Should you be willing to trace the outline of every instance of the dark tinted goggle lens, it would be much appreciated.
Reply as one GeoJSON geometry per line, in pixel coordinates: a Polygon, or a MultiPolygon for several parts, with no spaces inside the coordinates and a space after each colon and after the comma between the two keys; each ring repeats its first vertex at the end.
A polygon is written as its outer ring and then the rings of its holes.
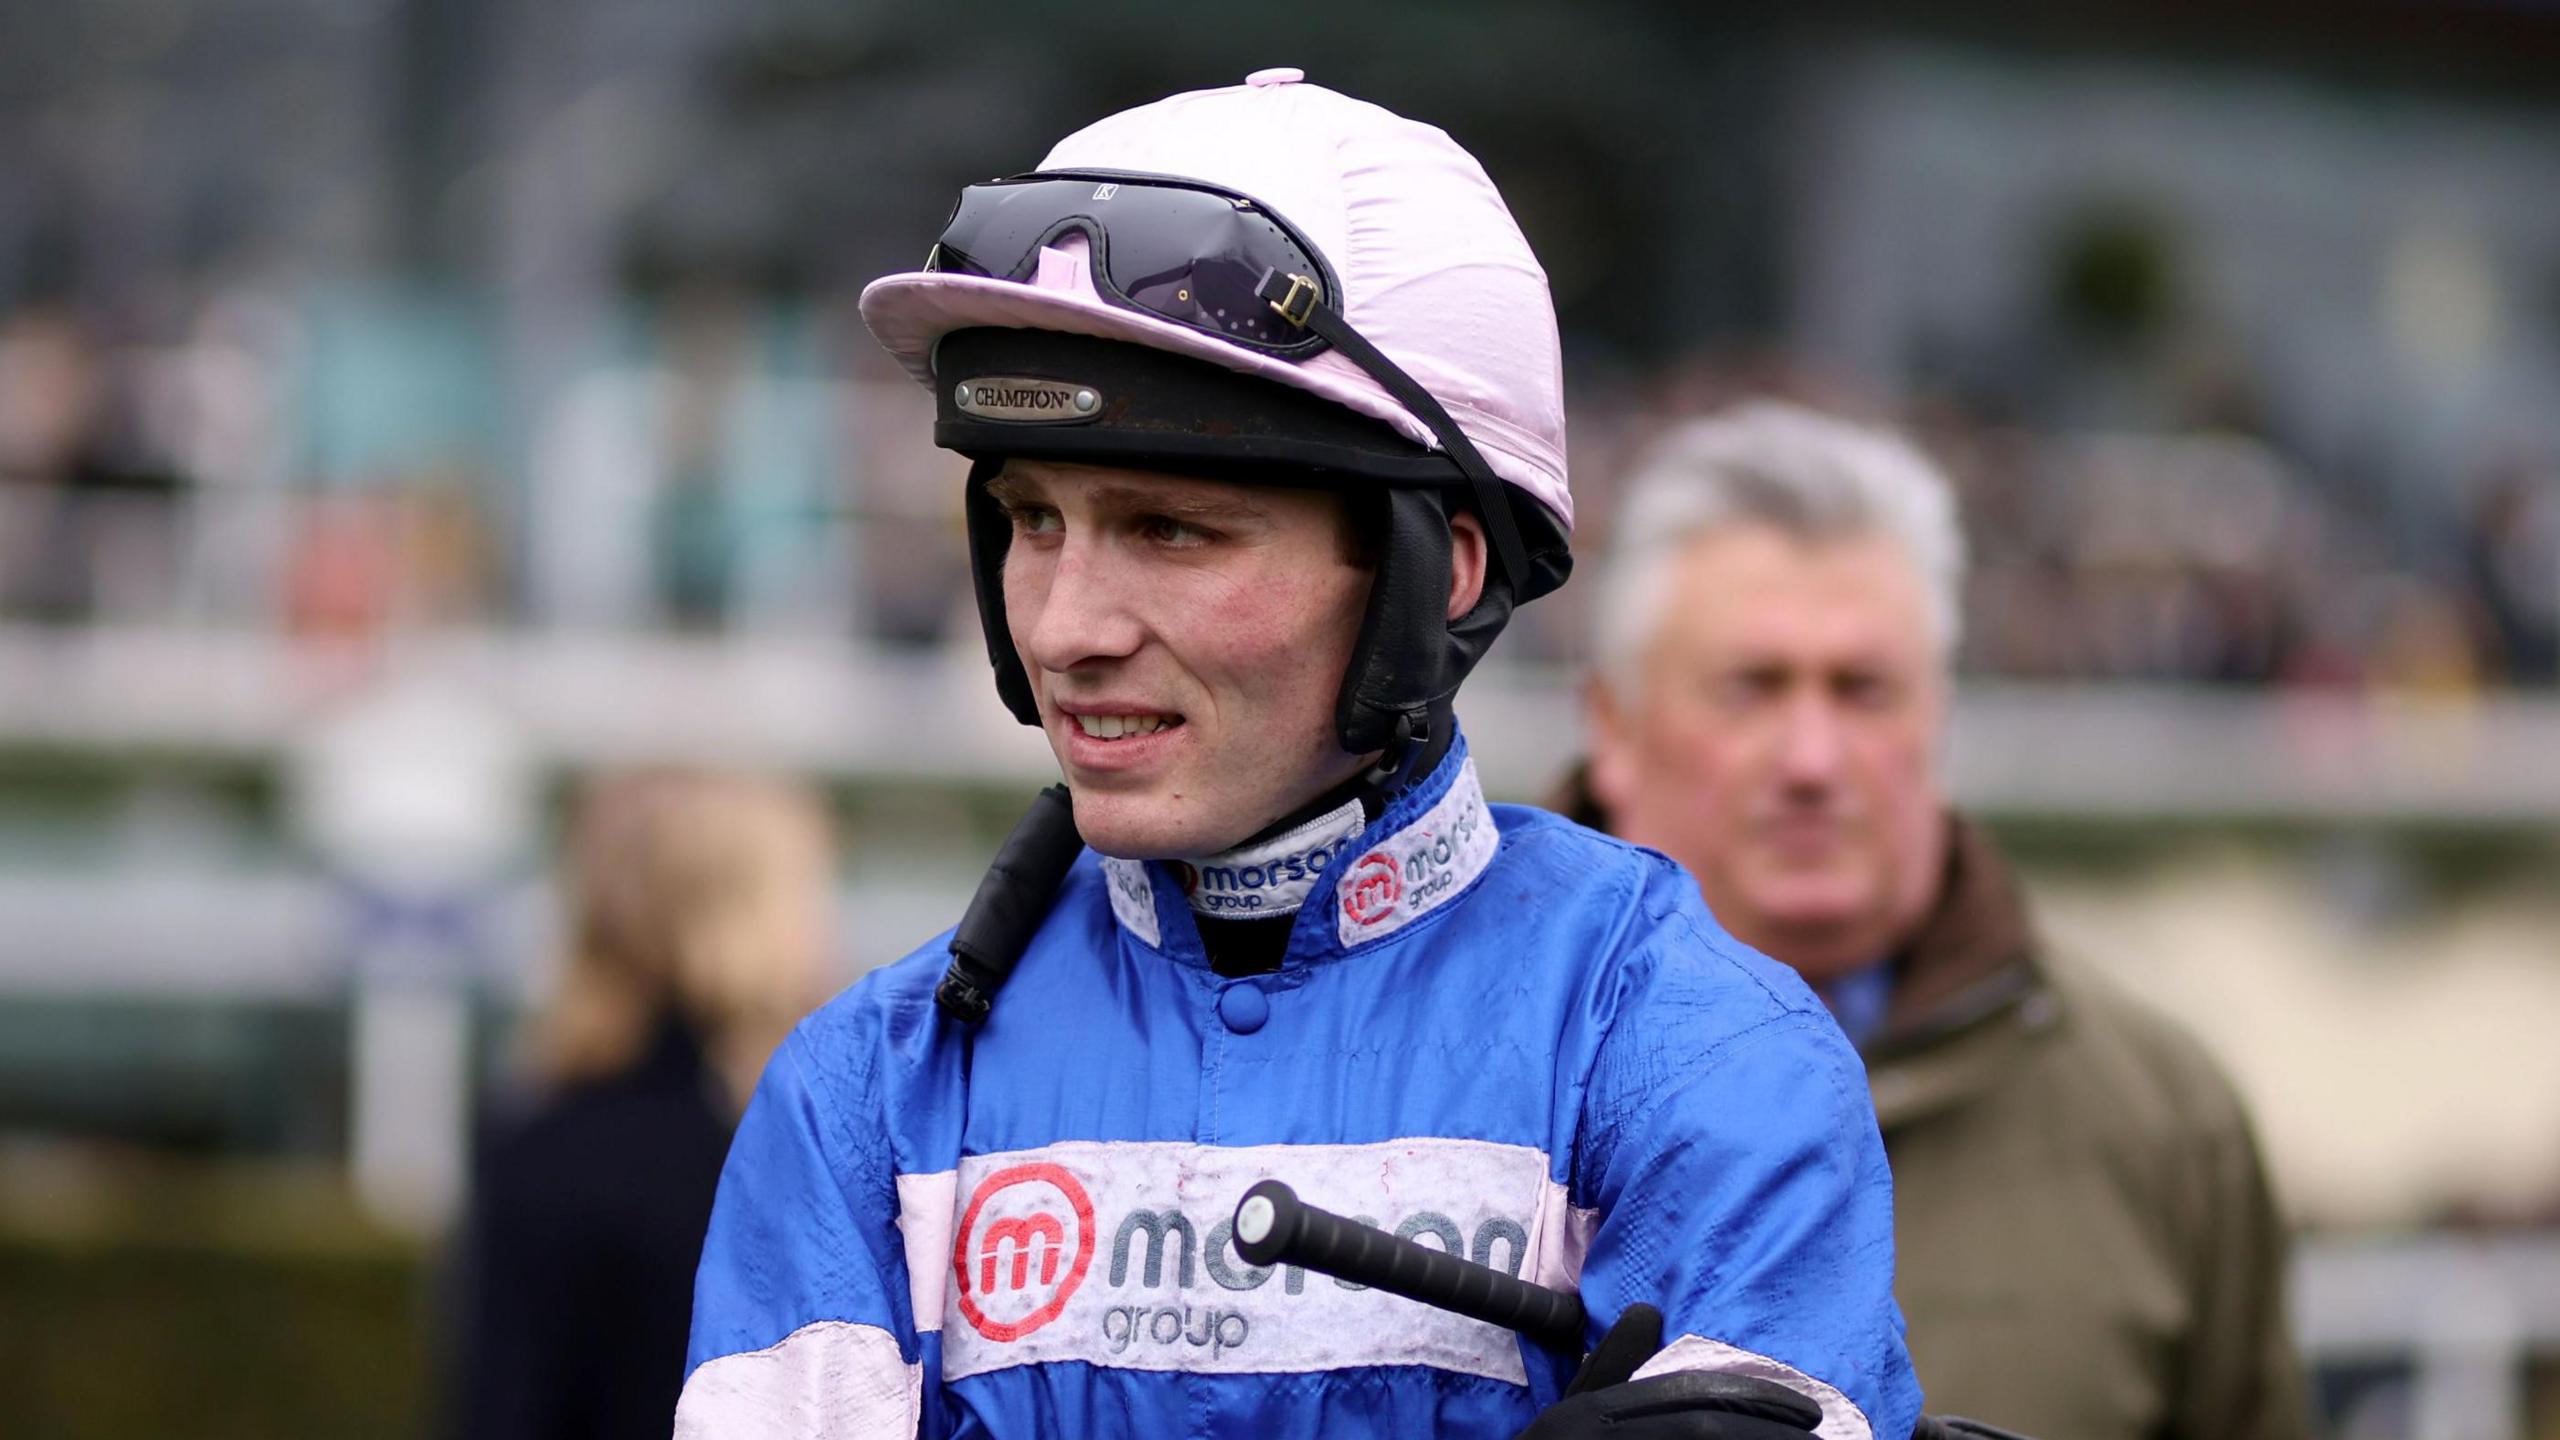
{"type": "Polygon", "coordinates": [[[1322,339],[1282,318],[1256,291],[1270,273],[1305,275],[1323,287],[1331,304],[1331,272],[1277,217],[1243,197],[1156,180],[1095,174],[1027,177],[967,187],[926,267],[1026,281],[1036,272],[1038,248],[1069,230],[1083,230],[1090,239],[1099,289],[1137,309],[1262,350],[1286,354],[1322,348],[1322,339]]]}

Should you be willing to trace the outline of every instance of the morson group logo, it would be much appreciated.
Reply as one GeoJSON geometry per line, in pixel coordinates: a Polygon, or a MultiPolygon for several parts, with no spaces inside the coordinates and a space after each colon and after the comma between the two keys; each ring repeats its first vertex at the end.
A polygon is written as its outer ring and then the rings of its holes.
{"type": "Polygon", "coordinates": [[[1131,1369],[1215,1373],[1296,1373],[1357,1363],[1430,1365],[1524,1384],[1520,1343],[1510,1332],[1445,1311],[1404,1302],[1291,1265],[1251,1266],[1232,1246],[1233,1197],[1278,1170],[1341,1213],[1442,1252],[1545,1283],[1573,1284],[1589,1228],[1562,1207],[1550,1217],[1547,1156],[1530,1148],[1422,1135],[1369,1143],[1231,1148],[1187,1142],[1065,1141],[1037,1150],[964,1158],[929,1213],[900,1217],[901,1230],[948,1258],[946,1269],[918,1259],[939,1283],[918,1287],[916,1315],[941,1317],[946,1381],[1016,1366],[1072,1362],[1131,1369]]]}
{"type": "Polygon", "coordinates": [[[1368,822],[1360,802],[1354,798],[1279,835],[1208,857],[1167,862],[1189,905],[1198,914],[1213,916],[1237,914],[1274,916],[1295,914],[1351,847],[1368,822]]]}
{"type": "Polygon", "coordinates": [[[1402,884],[1394,858],[1383,851],[1374,851],[1357,861],[1341,883],[1343,912],[1353,923],[1364,926],[1376,923],[1391,914],[1402,893],[1402,884]]]}
{"type": "Polygon", "coordinates": [[[1071,1172],[1052,1162],[1009,1167],[988,1176],[974,1191],[959,1225],[953,1254],[958,1308],[973,1328],[990,1340],[1010,1343],[1058,1318],[1087,1273],[1097,1248],[1094,1207],[1084,1187],[1071,1172]]]}
{"type": "Polygon", "coordinates": [[[1490,866],[1499,848],[1500,834],[1469,760],[1449,788],[1429,810],[1366,853],[1342,876],[1338,939],[1347,947],[1396,933],[1458,896],[1490,866]]]}
{"type": "Polygon", "coordinates": [[[1322,876],[1356,836],[1347,833],[1300,849],[1274,853],[1246,852],[1223,863],[1196,864],[1182,859],[1168,862],[1192,910],[1211,915],[1268,911],[1274,914],[1294,914],[1322,876]]]}

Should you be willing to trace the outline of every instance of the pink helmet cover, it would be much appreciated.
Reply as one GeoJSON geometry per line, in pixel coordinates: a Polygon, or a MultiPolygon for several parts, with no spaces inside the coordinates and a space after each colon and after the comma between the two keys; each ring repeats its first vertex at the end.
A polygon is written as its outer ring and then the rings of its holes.
{"type": "MultiPolygon", "coordinates": [[[[1546,276],[1481,165],[1442,131],[1278,71],[1259,72],[1246,85],[1181,94],[1105,118],[1059,141],[1039,168],[1127,170],[1198,178],[1254,197],[1288,220],[1322,251],[1340,281],[1342,317],[1440,400],[1499,477],[1525,491],[1570,529],[1560,348],[1546,276]]],[[[1105,300],[1093,284],[1081,236],[1044,250],[1032,283],[946,273],[910,272],[880,278],[863,291],[860,311],[877,339],[930,387],[934,344],[947,332],[977,326],[1044,329],[1123,340],[1190,356],[1299,388],[1389,424],[1421,445],[1437,447],[1430,430],[1349,359],[1329,351],[1300,362],[1273,357],[1105,300]]]]}

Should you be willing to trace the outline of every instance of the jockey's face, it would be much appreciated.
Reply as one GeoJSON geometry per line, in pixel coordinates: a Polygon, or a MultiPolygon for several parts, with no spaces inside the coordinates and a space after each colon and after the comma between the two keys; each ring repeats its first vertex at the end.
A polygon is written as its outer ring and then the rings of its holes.
{"type": "Polygon", "coordinates": [[[1207,854],[1231,846],[1361,770],[1371,759],[1342,751],[1334,732],[1334,706],[1363,615],[1372,572],[1353,562],[1343,499],[1325,491],[1209,481],[1124,469],[1014,459],[988,486],[1013,525],[1002,578],[1010,635],[1039,704],[1044,731],[1073,794],[1077,824],[1088,845],[1105,854],[1138,859],[1207,854]]]}

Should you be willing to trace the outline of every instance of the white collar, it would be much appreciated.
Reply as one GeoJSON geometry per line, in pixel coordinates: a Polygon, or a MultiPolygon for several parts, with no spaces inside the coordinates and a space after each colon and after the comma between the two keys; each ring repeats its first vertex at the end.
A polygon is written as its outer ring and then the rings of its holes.
{"type": "MultiPolygon", "coordinates": [[[[1211,888],[1205,868],[1187,897],[1199,913],[1223,916],[1289,914],[1328,886],[1337,943],[1346,949],[1398,932],[1462,893],[1489,867],[1499,846],[1499,833],[1470,758],[1461,758],[1445,788],[1425,805],[1419,795],[1400,796],[1379,823],[1397,827],[1383,834],[1358,830],[1338,844],[1321,838],[1345,811],[1335,810],[1274,840],[1222,856],[1270,852],[1276,847],[1327,845],[1322,863],[1307,867],[1313,848],[1283,848],[1311,872],[1303,879],[1285,873],[1275,887],[1265,860],[1264,887],[1252,891],[1211,888]],[[1264,896],[1262,908],[1200,908],[1202,896],[1264,896]],[[1269,898],[1288,891],[1288,910],[1272,908],[1269,898]]],[[[1106,888],[1115,917],[1130,934],[1151,947],[1163,949],[1166,938],[1156,904],[1157,887],[1189,878],[1180,867],[1198,862],[1105,859],[1106,888]]],[[[1346,802],[1356,827],[1357,803],[1346,802]]],[[[1198,946],[1192,937],[1182,942],[1185,950],[1198,946]]]]}
{"type": "Polygon", "coordinates": [[[1294,914],[1304,903],[1325,871],[1356,841],[1367,824],[1366,813],[1356,797],[1277,836],[1204,857],[1171,859],[1164,862],[1182,887],[1191,909],[1198,915],[1220,919],[1259,918],[1294,914]]]}

